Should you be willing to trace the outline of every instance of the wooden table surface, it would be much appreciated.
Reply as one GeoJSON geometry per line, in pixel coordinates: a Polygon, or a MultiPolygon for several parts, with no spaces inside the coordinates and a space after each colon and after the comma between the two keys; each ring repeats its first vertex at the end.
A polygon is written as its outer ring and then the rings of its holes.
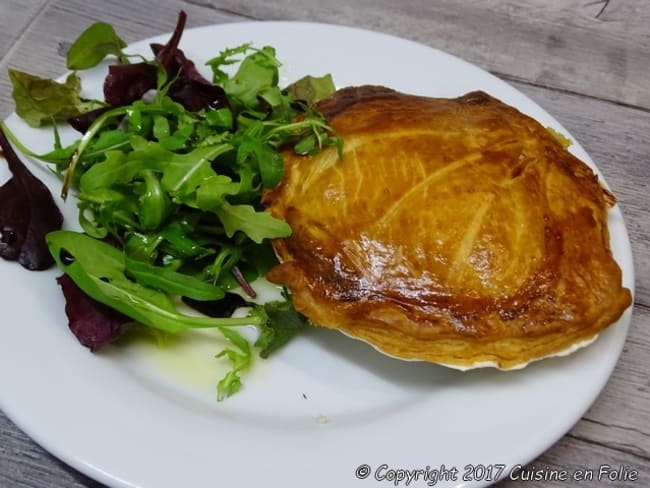
{"type": "MultiPolygon", "coordinates": [[[[536,466],[570,470],[582,468],[596,469],[605,464],[638,470],[638,481],[590,482],[587,486],[650,487],[650,211],[650,1],[644,0],[492,0],[472,3],[458,0],[222,0],[0,0],[0,117],[4,118],[14,110],[7,73],[9,67],[51,77],[59,76],[65,69],[64,53],[79,32],[95,19],[111,23],[128,43],[173,29],[179,8],[188,12],[188,27],[246,20],[293,20],[327,22],[371,29],[411,39],[462,57],[511,83],[555,116],[588,151],[619,198],[632,243],[636,275],[636,293],[631,328],[622,356],[607,386],[591,408],[568,433],[532,464],[536,466]]],[[[0,413],[0,487],[92,487],[101,486],[46,453],[0,413]]],[[[499,485],[536,487],[571,486],[571,482],[503,482],[499,485]]]]}

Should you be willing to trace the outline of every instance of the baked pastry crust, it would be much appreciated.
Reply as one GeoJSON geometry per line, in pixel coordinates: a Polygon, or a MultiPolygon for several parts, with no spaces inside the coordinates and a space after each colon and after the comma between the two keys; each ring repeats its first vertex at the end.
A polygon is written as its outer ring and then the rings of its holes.
{"type": "Polygon", "coordinates": [[[621,285],[621,270],[611,255],[606,213],[616,198],[602,186],[590,168],[565,149],[557,138],[536,121],[483,92],[473,92],[456,99],[428,98],[404,94],[382,87],[367,86],[341,89],[318,107],[345,142],[342,160],[333,147],[312,156],[299,156],[286,151],[284,180],[263,198],[272,215],[287,221],[294,231],[289,238],[274,241],[273,246],[281,263],[268,273],[269,281],[289,287],[295,307],[314,323],[366,341],[385,353],[399,358],[424,360],[461,368],[492,365],[502,369],[518,368],[543,357],[567,353],[593,340],[601,330],[615,322],[631,302],[631,292],[621,285]]]}

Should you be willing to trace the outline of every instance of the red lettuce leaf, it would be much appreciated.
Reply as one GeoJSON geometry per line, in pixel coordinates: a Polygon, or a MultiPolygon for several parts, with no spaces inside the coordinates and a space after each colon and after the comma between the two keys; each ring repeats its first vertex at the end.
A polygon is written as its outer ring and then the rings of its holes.
{"type": "Polygon", "coordinates": [[[13,177],[0,188],[0,257],[9,260],[18,260],[21,265],[30,270],[44,270],[55,264],[44,238],[48,232],[61,229],[63,218],[48,188],[26,168],[14,151],[0,127],[0,146],[13,177]]]}
{"type": "MultiPolygon", "coordinates": [[[[180,11],[176,27],[169,41],[164,45],[155,43],[150,46],[156,58],[165,70],[170,79],[175,79],[167,93],[170,98],[184,106],[187,110],[196,111],[203,109],[216,109],[229,106],[225,91],[220,87],[213,84],[200,74],[193,61],[189,60],[184,53],[178,46],[185,26],[187,16],[184,11],[180,11]]],[[[109,67],[109,73],[104,82],[104,96],[107,103],[112,106],[120,106],[129,104],[141,98],[148,91],[155,88],[157,81],[155,65],[143,63],[114,65],[109,67]]]]}
{"type": "Polygon", "coordinates": [[[242,307],[249,306],[252,304],[241,297],[240,295],[232,293],[226,293],[223,299],[212,301],[201,301],[186,297],[182,297],[181,300],[187,305],[199,312],[210,317],[219,318],[232,316],[232,315],[236,309],[242,307]]]}
{"type": "Polygon", "coordinates": [[[64,274],[56,279],[61,288],[66,300],[65,310],[69,323],[69,327],[80,343],[93,351],[108,343],[117,339],[125,329],[126,324],[131,323],[132,319],[86,295],[74,282],[68,275],[64,274]]]}
{"type": "Polygon", "coordinates": [[[173,73],[174,63],[178,51],[178,46],[184,30],[187,17],[186,13],[182,9],[179,13],[176,26],[171,38],[168,43],[155,50],[154,45],[151,46],[154,53],[159,61],[168,73],[173,73]]]}
{"type": "Polygon", "coordinates": [[[102,107],[81,114],[75,117],[72,117],[66,120],[74,129],[81,133],[85,133],[92,124],[95,119],[110,109],[110,107],[102,107]]]}
{"type": "Polygon", "coordinates": [[[215,109],[229,107],[225,93],[221,87],[209,84],[204,84],[188,78],[180,78],[173,83],[168,92],[169,97],[176,102],[184,106],[184,108],[190,111],[197,111],[203,109],[215,109]]]}
{"type": "Polygon", "coordinates": [[[181,49],[177,48],[171,51],[171,57],[169,57],[166,65],[160,57],[165,53],[170,53],[167,49],[167,45],[155,44],[151,44],[151,49],[161,63],[165,68],[167,72],[171,74],[180,72],[182,70],[184,77],[207,85],[212,85],[197,69],[193,61],[189,60],[181,49]]]}
{"type": "Polygon", "coordinates": [[[142,63],[113,65],[109,66],[109,73],[106,78],[103,86],[105,101],[112,106],[120,106],[127,105],[141,98],[148,91],[156,87],[156,69],[153,65],[143,62],[142,63]]]}
{"type": "Polygon", "coordinates": [[[23,244],[27,225],[27,219],[13,218],[19,215],[22,210],[28,206],[28,201],[24,192],[22,192],[19,185],[13,177],[0,188],[0,223],[0,256],[7,260],[17,260],[20,253],[20,250],[23,244]]]}

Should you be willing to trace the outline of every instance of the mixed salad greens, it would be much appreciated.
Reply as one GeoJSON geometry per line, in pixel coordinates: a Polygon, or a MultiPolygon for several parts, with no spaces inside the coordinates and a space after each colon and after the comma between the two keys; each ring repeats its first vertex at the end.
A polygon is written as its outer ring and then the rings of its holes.
{"type": "MultiPolygon", "coordinates": [[[[66,61],[71,73],[62,83],[10,69],[17,114],[32,127],[53,124],[55,148],[44,155],[31,152],[2,124],[2,131],[23,153],[49,164],[62,180],[62,199],[73,189],[78,200],[80,233],[62,229],[55,217],[34,239],[66,274],[58,280],[66,298],[70,327],[81,343],[94,350],[119,336],[127,323],[134,322],[173,334],[191,328],[217,328],[231,345],[216,356],[230,359],[231,369],[217,384],[219,400],[236,392],[241,388],[240,372],[251,364],[253,347],[265,358],[306,326],[306,319],[294,309],[285,290],[284,299],[260,305],[253,302],[256,293],[250,284],[277,262],[269,240],[290,236],[290,225],[268,214],[260,204],[262,191],[279,183],[283,174],[282,148],[291,147],[299,154],[311,154],[330,144],[341,148],[341,141],[314,108],[314,103],[335,91],[331,76],[305,78],[283,89],[279,85],[279,62],[272,47],[256,48],[249,44],[227,49],[206,63],[213,75],[208,81],[178,47],[187,16],[180,11],[177,27],[166,45],[152,44],[153,60],[125,53],[125,44],[109,24],[98,22],[88,27],[70,47],[66,61]],[[77,71],[95,67],[108,56],[113,60],[104,83],[104,100],[84,100],[77,71]],[[71,145],[63,146],[56,123],[67,122],[83,134],[71,145]],[[260,331],[253,346],[237,328],[250,324],[260,331]],[[195,316],[179,312],[178,298],[210,316],[195,316]],[[233,309],[248,306],[247,317],[231,317],[233,309]]],[[[39,214],[59,213],[52,198],[22,216],[0,211],[0,241],[14,252],[2,256],[14,260],[24,243],[25,230],[39,214]]],[[[15,202],[29,202],[34,193],[16,156],[2,134],[0,140],[14,177],[0,191],[3,208],[15,202]]]]}

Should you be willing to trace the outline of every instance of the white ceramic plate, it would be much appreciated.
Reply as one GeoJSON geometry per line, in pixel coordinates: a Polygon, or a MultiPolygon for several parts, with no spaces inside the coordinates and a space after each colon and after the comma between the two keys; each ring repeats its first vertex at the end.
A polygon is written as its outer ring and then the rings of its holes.
{"type": "MultiPolygon", "coordinates": [[[[393,486],[401,470],[421,470],[419,484],[412,480],[411,486],[485,485],[504,466],[502,477],[514,466],[529,462],[559,439],[581,417],[605,385],[623,347],[630,320],[630,310],[591,346],[565,358],[549,359],[515,372],[480,370],[464,373],[429,364],[401,362],[381,355],[369,346],[328,330],[312,330],[246,377],[244,390],[225,402],[216,403],[214,385],[221,372],[213,355],[221,346],[213,338],[194,335],[161,349],[142,341],[92,354],[79,345],[68,330],[60,292],[54,280],[58,271],[28,272],[15,263],[1,262],[0,285],[0,407],[23,429],[47,450],[91,477],[113,487],[314,486],[393,486]],[[442,481],[434,478],[443,465],[447,471],[442,481]]],[[[523,94],[477,67],[437,50],[386,35],[337,26],[303,23],[266,22],[219,25],[185,31],[180,47],[200,66],[222,49],[246,42],[275,46],[282,62],[283,85],[304,75],[332,73],[337,85],[380,84],[416,94],[451,97],[480,88],[567,135],[559,123],[523,94]]],[[[634,280],[630,246],[620,210],[613,209],[610,220],[613,251],[623,270],[624,284],[632,290],[634,280]]],[[[31,130],[12,115],[8,124],[36,152],[50,149],[52,141],[50,130],[31,130]]],[[[83,75],[86,95],[100,96],[105,65],[83,75]]],[[[77,226],[73,197],[64,208],[68,227],[77,226]]],[[[34,171],[58,192],[58,182],[35,164],[34,171]]],[[[593,166],[593,162],[576,142],[572,151],[593,166]]],[[[148,41],[134,44],[130,49],[148,54],[148,41]]],[[[167,35],[155,39],[165,43],[167,35]]]]}

